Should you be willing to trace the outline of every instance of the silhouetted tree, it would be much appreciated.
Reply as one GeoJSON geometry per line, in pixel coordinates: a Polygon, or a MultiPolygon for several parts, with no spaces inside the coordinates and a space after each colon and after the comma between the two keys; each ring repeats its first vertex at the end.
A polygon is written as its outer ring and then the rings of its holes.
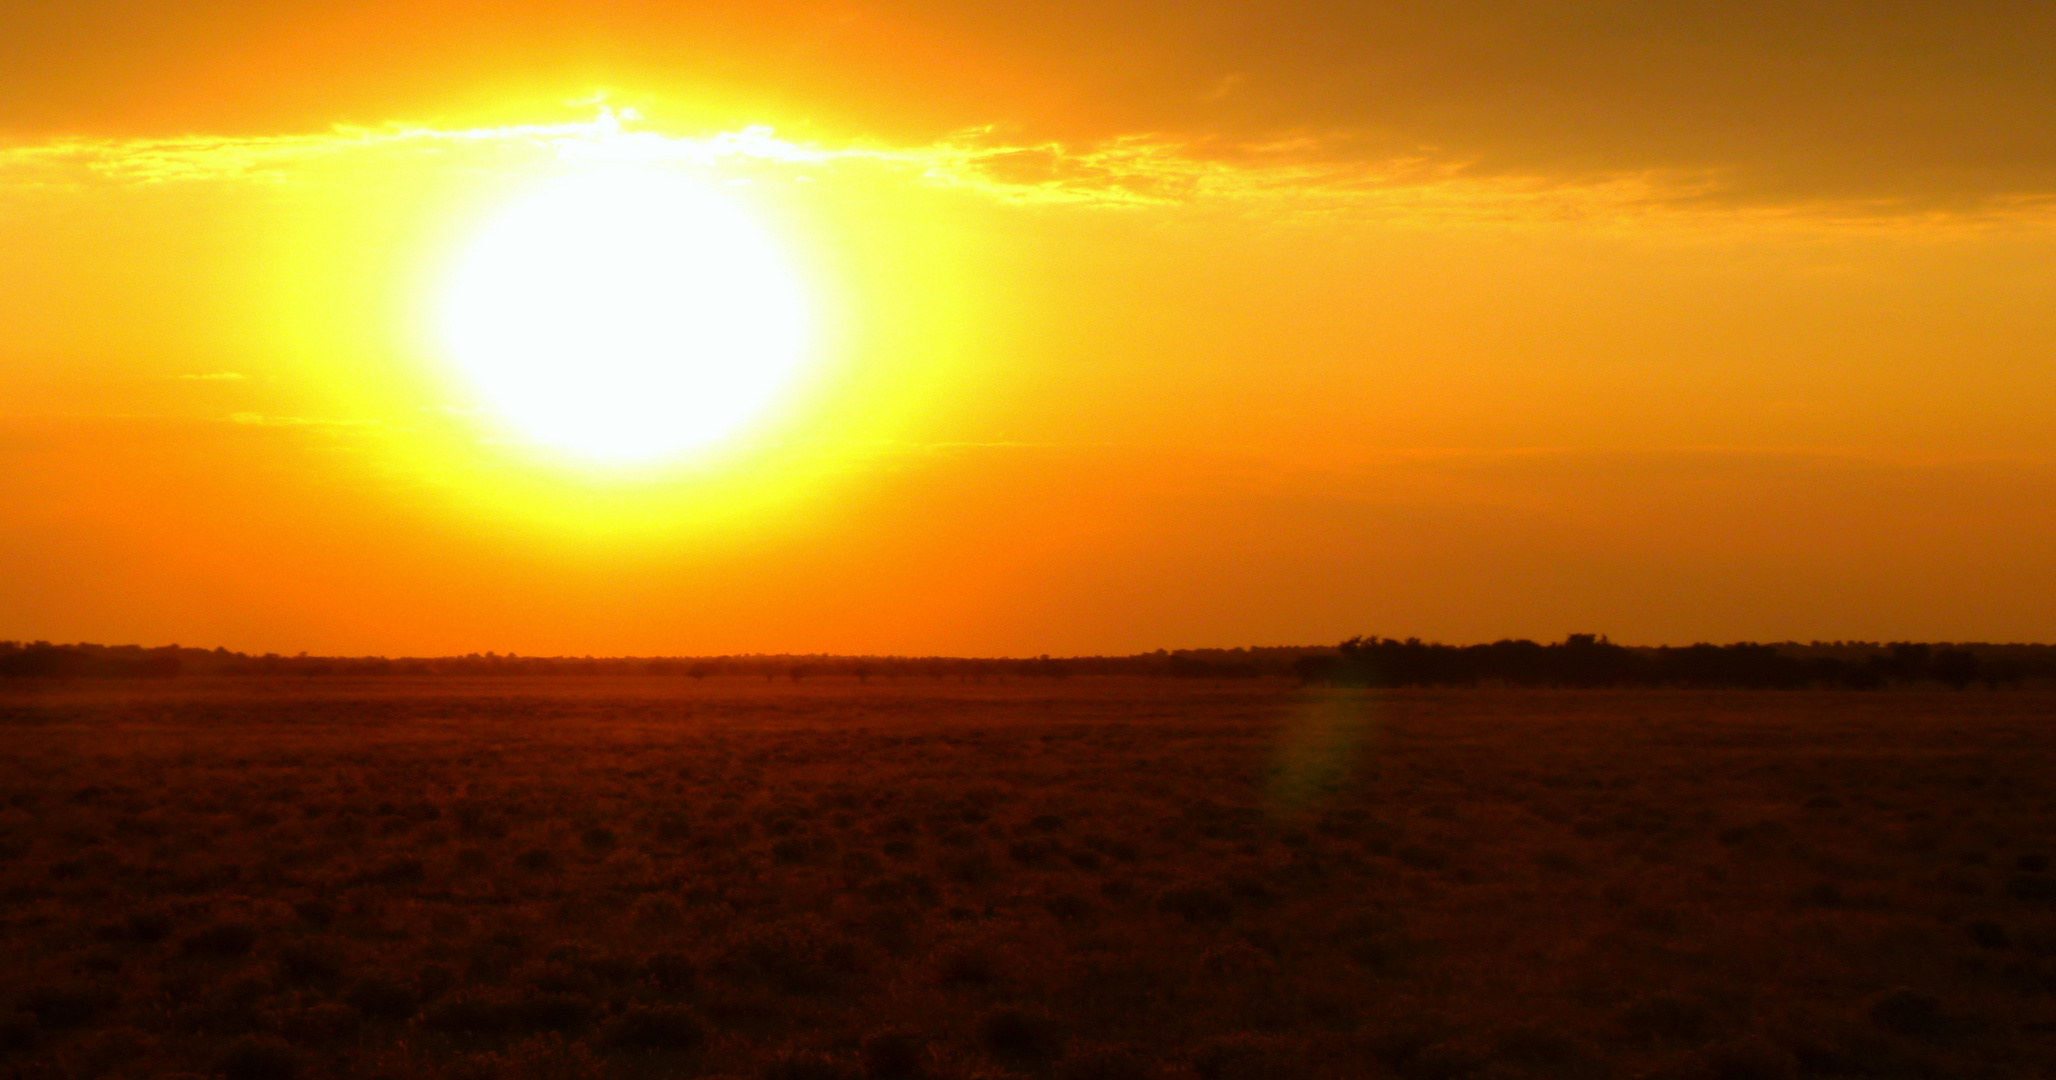
{"type": "Polygon", "coordinates": [[[1968,650],[1958,649],[1948,649],[1935,654],[1929,665],[1930,671],[1936,679],[1956,690],[1962,691],[1978,678],[1980,669],[1978,658],[1968,650]]]}

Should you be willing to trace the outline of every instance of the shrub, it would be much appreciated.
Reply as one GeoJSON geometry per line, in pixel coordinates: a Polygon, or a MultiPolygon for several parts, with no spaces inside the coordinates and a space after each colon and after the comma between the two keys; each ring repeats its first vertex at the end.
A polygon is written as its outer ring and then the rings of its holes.
{"type": "Polygon", "coordinates": [[[858,1080],[863,1074],[856,1063],[842,1057],[806,1051],[785,1051],[778,1055],[764,1067],[760,1074],[766,1080],[858,1080]]]}
{"type": "Polygon", "coordinates": [[[1096,1044],[1072,1049],[1057,1071],[1057,1080],[1147,1080],[1151,1073],[1148,1060],[1125,1047],[1096,1044]]]}
{"type": "Polygon", "coordinates": [[[423,967],[414,980],[423,1000],[434,1000],[457,986],[458,980],[454,972],[441,964],[430,964],[423,967]]]}
{"type": "Polygon", "coordinates": [[[605,1030],[604,1041],[613,1047],[635,1051],[687,1051],[699,1049],[707,1041],[707,1028],[690,1010],[676,1006],[633,1006],[613,1020],[605,1030]]]}
{"type": "Polygon", "coordinates": [[[1401,1074],[1409,1080],[1456,1080],[1484,1070],[1490,1062],[1490,1056],[1476,1040],[1466,1038],[1445,1040],[1422,1048],[1408,1058],[1400,1069],[1401,1074]]]}
{"type": "Polygon", "coordinates": [[[593,1011],[592,1003],[585,998],[565,993],[542,993],[524,997],[512,1003],[508,1017],[510,1026],[518,1030],[533,1032],[567,1032],[583,1026],[589,1021],[593,1011]]]}
{"type": "Polygon", "coordinates": [[[695,988],[698,978],[698,968],[690,958],[676,951],[666,950],[654,953],[645,959],[641,967],[642,975],[661,992],[668,994],[688,994],[695,988]]]}
{"type": "Polygon", "coordinates": [[[1717,1020],[1712,1010],[1704,1001],[1671,993],[1657,993],[1636,1000],[1623,1009],[1619,1017],[1621,1026],[1631,1038],[1692,1046],[1704,1043],[1714,1035],[1717,1020]]]}
{"type": "Polygon", "coordinates": [[[280,951],[278,968],[280,981],[288,986],[331,986],[341,979],[340,965],[328,951],[313,944],[303,942],[290,945],[280,951]]]}
{"type": "Polygon", "coordinates": [[[1711,1080],[1793,1080],[1800,1074],[1800,1064],[1793,1055],[1769,1040],[1758,1035],[1717,1043],[1700,1051],[1700,1061],[1711,1080]]]}
{"type": "Polygon", "coordinates": [[[372,1019],[399,1023],[412,1018],[419,1008],[419,1001],[415,991],[381,977],[373,976],[357,981],[340,996],[343,1003],[372,1019]]]}
{"type": "Polygon", "coordinates": [[[633,912],[633,922],[640,927],[659,930],[676,928],[684,923],[686,914],[683,905],[675,897],[660,895],[651,895],[642,898],[636,902],[633,912]]]}
{"type": "Polygon", "coordinates": [[[1045,1014],[1020,1007],[1005,1007],[988,1012],[978,1019],[976,1031],[979,1044],[992,1056],[1006,1062],[1020,1064],[1039,1064],[1054,1061],[1062,1053],[1062,1039],[1055,1022],[1045,1014]]]}
{"type": "Polygon", "coordinates": [[[983,884],[998,880],[1000,874],[989,853],[981,848],[950,855],[941,861],[942,868],[952,879],[967,884],[983,884]]]}
{"type": "Polygon", "coordinates": [[[0,1014],[0,1055],[23,1052],[34,1049],[38,1041],[36,1023],[32,1017],[18,1013],[0,1014]]]}
{"type": "Polygon", "coordinates": [[[1060,850],[1060,845],[1050,838],[1037,836],[1014,841],[1009,847],[1008,853],[1010,858],[1025,865],[1041,865],[1060,850]]]}
{"type": "Polygon", "coordinates": [[[503,1000],[475,995],[466,995],[441,1001],[424,1011],[419,1022],[423,1028],[449,1034],[464,1035],[496,1034],[507,1029],[512,1019],[508,1003],[503,1000]]]}
{"type": "Polygon", "coordinates": [[[298,1054],[283,1041],[267,1037],[245,1037],[232,1044],[216,1062],[216,1072],[226,1080],[293,1080],[299,1070],[298,1054]]]}
{"type": "Polygon", "coordinates": [[[1244,1032],[1217,1037],[1200,1044],[1193,1056],[1192,1067],[1202,1080],[1298,1080],[1309,1073],[1304,1050],[1297,1042],[1279,1035],[1263,1035],[1244,1032]]]}
{"type": "Polygon", "coordinates": [[[1423,870],[1442,870],[1448,867],[1450,860],[1448,852],[1439,848],[1418,844],[1404,844],[1398,846],[1394,853],[1399,862],[1413,868],[1423,870]]]}
{"type": "Polygon", "coordinates": [[[1880,994],[1867,1005],[1866,1013],[1873,1024],[1882,1030],[1910,1037],[1925,1037],[1935,1034],[1941,1026],[1940,1002],[1936,997],[1904,987],[1898,987],[1880,994]]]}
{"type": "Polygon", "coordinates": [[[54,1030],[61,1030],[87,1026],[115,1004],[114,995],[98,987],[83,985],[53,985],[33,989],[22,995],[18,1003],[20,1010],[34,1016],[42,1027],[54,1030]]]}
{"type": "Polygon", "coordinates": [[[1494,1058],[1519,1066],[1525,1073],[1550,1076],[1585,1075],[1603,1072],[1598,1056],[1582,1042],[1560,1031],[1531,1024],[1512,1027],[1498,1035],[1493,1044],[1494,1058]]]}
{"type": "Polygon", "coordinates": [[[764,984],[784,994],[813,994],[828,991],[859,966],[854,944],[845,939],[834,937],[818,927],[805,922],[791,922],[751,928],[742,935],[721,959],[719,970],[733,978],[764,984]]]}
{"type": "Polygon", "coordinates": [[[1097,907],[1078,895],[1071,893],[1061,893],[1046,899],[1044,906],[1054,918],[1061,922],[1077,922],[1089,917],[1097,912],[1097,907]]]}
{"type": "Polygon", "coordinates": [[[129,940],[145,944],[152,944],[163,941],[170,935],[173,927],[171,919],[165,914],[153,912],[143,912],[130,915],[124,924],[125,935],[129,940]]]}
{"type": "Polygon", "coordinates": [[[1198,968],[1201,974],[1213,978],[1244,982],[1267,980],[1277,974],[1278,966],[1271,956],[1245,941],[1236,940],[1209,949],[1200,957],[1198,968]]]}
{"type": "Polygon", "coordinates": [[[369,884],[392,885],[418,884],[426,879],[424,864],[417,858],[403,857],[388,861],[361,876],[361,880],[369,884]]]}
{"type": "Polygon", "coordinates": [[[888,1029],[865,1038],[861,1045],[861,1058],[864,1075],[870,1080],[913,1080],[923,1072],[925,1041],[919,1034],[909,1029],[888,1029]]]}
{"type": "Polygon", "coordinates": [[[325,1044],[349,1038],[357,1032],[363,1018],[359,1012],[342,1004],[323,1002],[301,1011],[284,1015],[280,1020],[280,1031],[290,1040],[296,1043],[325,1044]]]}
{"type": "Polygon", "coordinates": [[[1977,919],[1966,925],[1967,936],[1979,946],[1988,949],[2000,950],[2009,947],[2009,938],[2003,926],[1992,919],[1977,919]]]}
{"type": "Polygon", "coordinates": [[[2007,893],[2018,900],[2031,903],[2044,904],[2056,903],[2056,877],[2035,873],[2021,873],[2010,876],[2006,884],[2007,893]]]}
{"type": "Polygon", "coordinates": [[[1184,886],[1167,891],[1159,897],[1158,908],[1193,921],[1225,919],[1233,914],[1233,905],[1226,897],[1211,889],[1197,886],[1184,886]]]}
{"type": "Polygon", "coordinates": [[[258,938],[257,930],[246,922],[216,923],[197,932],[182,942],[181,950],[185,955],[225,959],[231,959],[245,956],[253,949],[258,938]]]}
{"type": "Polygon", "coordinates": [[[942,955],[938,967],[938,978],[944,983],[974,986],[987,986],[998,980],[1001,971],[1001,966],[995,953],[988,947],[979,944],[950,949],[942,955]]]}

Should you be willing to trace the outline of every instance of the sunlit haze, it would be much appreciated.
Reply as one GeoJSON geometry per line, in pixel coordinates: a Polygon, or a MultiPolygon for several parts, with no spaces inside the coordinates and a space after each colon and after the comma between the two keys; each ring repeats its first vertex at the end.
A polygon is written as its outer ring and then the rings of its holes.
{"type": "Polygon", "coordinates": [[[114,0],[0,13],[0,614],[0,639],[164,643],[315,653],[683,654],[765,652],[1034,655],[1333,641],[1377,632],[1465,642],[1594,630],[1631,643],[1793,639],[2050,640],[2056,629],[2056,179],[2056,13],[2008,5],[1672,4],[1615,9],[1541,4],[699,4],[145,4],[114,0]]]}

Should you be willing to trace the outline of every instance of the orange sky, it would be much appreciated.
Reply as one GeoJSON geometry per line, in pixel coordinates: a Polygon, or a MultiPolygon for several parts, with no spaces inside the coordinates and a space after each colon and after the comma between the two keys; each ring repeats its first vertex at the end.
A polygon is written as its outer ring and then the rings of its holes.
{"type": "Polygon", "coordinates": [[[71,3],[0,14],[0,636],[344,653],[1104,652],[1416,634],[1455,642],[1595,630],[1632,642],[1797,638],[2056,640],[2056,225],[2056,13],[2044,5],[1120,4],[411,3],[71,3]],[[573,462],[534,446],[485,408],[431,333],[446,278],[481,224],[545,179],[627,161],[717,185],[789,253],[817,331],[800,382],[736,438],[678,460],[629,467],[573,462]]]}

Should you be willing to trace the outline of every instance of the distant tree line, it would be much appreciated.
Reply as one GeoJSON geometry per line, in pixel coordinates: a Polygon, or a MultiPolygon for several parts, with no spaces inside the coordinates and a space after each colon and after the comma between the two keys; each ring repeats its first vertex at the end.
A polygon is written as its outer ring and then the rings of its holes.
{"type": "Polygon", "coordinates": [[[1464,647],[1358,636],[1342,643],[1332,655],[1308,655],[1293,663],[1302,682],[1385,687],[1449,687],[1487,684],[1530,687],[1661,687],[1795,689],[1819,685],[1871,690],[1893,684],[1936,682],[1961,690],[1981,681],[1992,687],[2020,685],[2030,674],[2050,674],[2049,649],[2036,667],[2008,655],[1981,656],[1970,648],[1901,643],[1857,657],[1805,653],[1790,646],[1750,643],[1631,649],[1594,634],[1571,634],[1563,642],[1545,645],[1518,639],[1464,647]]]}
{"type": "Polygon", "coordinates": [[[1789,689],[1820,687],[1867,689],[1919,684],[2014,687],[2029,679],[2056,679],[2056,646],[1837,642],[1639,647],[1618,645],[1597,634],[1574,634],[1555,644],[1510,640],[1463,646],[1374,637],[1355,637],[1338,645],[1156,651],[1146,654],[1052,658],[870,657],[754,654],[707,657],[543,657],[490,653],[424,658],[289,656],[187,648],[0,641],[0,679],[169,678],[180,676],[303,678],[391,677],[585,677],[748,678],[772,681],[924,679],[970,683],[1024,679],[1117,676],[1210,680],[1289,678],[1304,684],[1375,687],[1679,687],[1789,689]]]}
{"type": "Polygon", "coordinates": [[[0,641],[0,678],[84,678],[165,679],[177,677],[181,670],[181,660],[174,654],[132,647],[112,649],[92,646],[56,646],[46,642],[23,643],[0,641]]]}

